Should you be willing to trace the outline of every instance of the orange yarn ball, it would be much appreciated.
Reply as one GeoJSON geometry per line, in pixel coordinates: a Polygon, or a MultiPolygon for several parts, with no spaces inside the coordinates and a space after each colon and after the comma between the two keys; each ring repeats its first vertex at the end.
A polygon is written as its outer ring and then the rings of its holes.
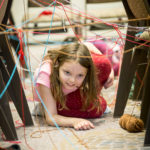
{"type": "Polygon", "coordinates": [[[128,114],[125,114],[120,118],[119,122],[120,126],[124,129],[130,132],[141,132],[144,128],[144,124],[142,120],[133,116],[128,114]]]}

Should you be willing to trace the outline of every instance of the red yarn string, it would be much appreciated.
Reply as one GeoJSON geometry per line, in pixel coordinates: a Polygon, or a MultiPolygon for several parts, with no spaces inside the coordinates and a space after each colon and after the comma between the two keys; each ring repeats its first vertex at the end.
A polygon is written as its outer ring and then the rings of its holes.
{"type": "Polygon", "coordinates": [[[17,126],[15,126],[17,127],[15,128],[24,127],[24,124],[19,122],[19,120],[16,120],[15,123],[19,125],[17,126]]]}
{"type": "MultiPolygon", "coordinates": [[[[56,2],[62,6],[68,21],[71,26],[72,26],[71,22],[67,14],[63,4],[59,2],[56,2]]],[[[75,32],[73,28],[72,29],[72,30],[74,33],[79,42],[81,43],[81,41],[79,37],[75,32]]]]}
{"type": "Polygon", "coordinates": [[[12,141],[6,140],[3,133],[2,132],[1,136],[3,140],[3,141],[15,144],[18,144],[22,142],[20,141],[12,141]]]}
{"type": "MultiPolygon", "coordinates": [[[[69,11],[67,9],[67,11],[82,17],[84,17],[88,19],[95,20],[99,22],[102,22],[107,25],[112,26],[113,26],[118,33],[119,34],[121,34],[131,37],[141,40],[143,40],[137,37],[132,36],[127,34],[121,33],[118,29],[116,30],[115,26],[117,25],[113,24],[106,23],[102,20],[92,16],[88,15],[87,14],[75,9],[72,9],[74,10],[82,14],[79,14],[75,12],[69,11]]],[[[125,39],[127,40],[134,43],[141,44],[141,43],[136,42],[131,40],[125,39]]],[[[39,2],[49,5],[49,3],[43,2],[39,0],[38,0],[39,2]]],[[[65,5],[63,6],[65,7],[72,10],[70,7],[69,7],[65,5]]],[[[150,45],[143,44],[145,46],[150,47],[150,45]]],[[[58,7],[56,7],[59,9],[62,9],[58,7]]],[[[122,40],[126,38],[121,38],[122,40]]],[[[148,40],[144,40],[142,41],[146,41],[148,40]]],[[[56,2],[59,3],[61,2],[56,2]]]]}
{"type": "MultiPolygon", "coordinates": [[[[118,29],[117,25],[113,24],[110,24],[103,21],[95,17],[88,15],[87,14],[75,9],[72,9],[79,12],[80,14],[70,11],[68,11],[79,16],[91,19],[92,20],[97,20],[98,22],[102,22],[107,25],[112,26],[113,26],[116,31],[117,31],[119,35],[121,40],[123,40],[122,35],[121,37],[121,33],[118,29]]],[[[72,8],[68,7],[57,1],[56,2],[60,5],[61,5],[63,9],[70,24],[71,26],[70,20],[66,13],[65,7],[70,9],[72,8]]],[[[80,41],[79,37],[75,34],[74,29],[73,31],[74,33],[78,39],[80,41]]],[[[39,2],[43,3],[42,1],[38,0],[39,2]]],[[[43,4],[48,4],[48,5],[50,4],[43,2],[45,3],[43,4]]],[[[57,8],[61,9],[58,7],[57,7],[57,8]]]]}
{"type": "Polygon", "coordinates": [[[20,56],[20,60],[23,65],[25,64],[24,57],[23,47],[22,36],[22,29],[18,29],[19,35],[20,49],[18,53],[20,56]]]}
{"type": "MultiPolygon", "coordinates": [[[[142,46],[142,45],[148,47],[150,47],[150,45],[147,45],[143,43],[141,43],[127,39],[128,38],[123,38],[123,39],[133,43],[138,44],[142,46]]],[[[148,41],[147,40],[147,42],[148,42],[148,41]]]]}
{"type": "MultiPolygon", "coordinates": [[[[98,22],[103,22],[105,24],[110,26],[113,26],[113,24],[110,24],[103,21],[104,21],[97,18],[86,14],[87,14],[76,9],[73,9],[74,10],[78,12],[79,12],[79,13],[76,13],[76,12],[72,12],[72,8],[68,7],[68,6],[62,4],[61,2],[56,1],[60,5],[62,6],[63,5],[63,7],[70,9],[71,11],[65,10],[65,13],[67,11],[71,13],[75,14],[82,17],[84,17],[88,19],[91,19],[91,20],[97,20],[98,22]],[[80,13],[80,14],[79,14],[80,13]]],[[[38,0],[40,2],[44,4],[51,5],[48,3],[38,0]]],[[[62,9],[56,6],[58,9],[62,9]]],[[[55,1],[55,0],[52,0],[55,1]]],[[[63,9],[64,10],[64,8],[63,9]]]]}
{"type": "MultiPolygon", "coordinates": [[[[55,0],[52,1],[56,1],[56,3],[60,5],[60,7],[61,5],[65,13],[67,19],[70,25],[72,25],[70,20],[67,14],[63,4],[55,0]]],[[[80,38],[79,37],[75,32],[73,29],[72,27],[72,29],[75,35],[79,42],[80,41],[81,42],[80,38]]],[[[38,1],[42,3],[50,5],[48,4],[50,3],[43,2],[39,0],[38,1]]]]}
{"type": "Polygon", "coordinates": [[[0,6],[0,10],[3,5],[4,1],[4,0],[3,0],[0,6]]]}
{"type": "MultiPolygon", "coordinates": [[[[128,34],[124,34],[123,32],[122,34],[136,39],[135,39],[142,40],[142,41],[148,42],[148,40],[140,39],[141,38],[135,37],[136,36],[128,35],[128,34]]],[[[140,45],[141,43],[130,40],[128,40],[129,41],[136,43],[135,43],[140,45]]],[[[143,44],[144,46],[146,46],[146,47],[150,47],[150,45],[147,45],[147,44],[143,44]]],[[[127,40],[127,39],[126,39],[127,40]]]]}
{"type": "MultiPolygon", "coordinates": [[[[24,136],[25,142],[27,146],[30,150],[33,150],[31,146],[27,143],[26,134],[25,122],[24,111],[24,107],[23,98],[23,94],[22,90],[23,90],[21,82],[21,79],[20,82],[21,92],[21,96],[22,110],[22,117],[23,119],[22,120],[24,124],[23,126],[24,128],[24,136]]],[[[20,78],[21,76],[21,68],[20,70],[20,78]]]]}
{"type": "Polygon", "coordinates": [[[138,73],[139,72],[136,72],[136,76],[139,82],[142,84],[143,82],[140,77],[138,73]]]}

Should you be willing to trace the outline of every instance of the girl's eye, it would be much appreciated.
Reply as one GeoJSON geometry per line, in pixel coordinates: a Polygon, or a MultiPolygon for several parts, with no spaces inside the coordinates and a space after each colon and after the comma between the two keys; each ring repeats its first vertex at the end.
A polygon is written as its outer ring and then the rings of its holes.
{"type": "Polygon", "coordinates": [[[64,71],[66,75],[70,75],[70,72],[68,71],[64,71]]]}
{"type": "Polygon", "coordinates": [[[83,77],[83,74],[79,74],[78,77],[83,77]]]}

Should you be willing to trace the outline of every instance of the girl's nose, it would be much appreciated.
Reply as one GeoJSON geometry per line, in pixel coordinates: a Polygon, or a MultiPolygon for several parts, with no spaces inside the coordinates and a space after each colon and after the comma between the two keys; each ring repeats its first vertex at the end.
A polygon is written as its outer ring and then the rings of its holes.
{"type": "Polygon", "coordinates": [[[74,83],[75,81],[75,77],[71,77],[70,80],[71,83],[74,83]]]}

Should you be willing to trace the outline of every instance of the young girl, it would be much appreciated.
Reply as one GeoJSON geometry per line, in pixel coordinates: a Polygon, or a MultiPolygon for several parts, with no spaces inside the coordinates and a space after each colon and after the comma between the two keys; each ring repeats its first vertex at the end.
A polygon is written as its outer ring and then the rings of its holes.
{"type": "MultiPolygon", "coordinates": [[[[50,50],[44,60],[41,67],[37,69],[35,75],[36,87],[35,87],[38,91],[45,105],[58,125],[66,127],[72,127],[77,130],[84,130],[94,128],[94,124],[85,118],[97,118],[101,116],[104,112],[106,108],[106,102],[103,97],[100,96],[100,93],[103,86],[109,87],[112,83],[112,78],[108,78],[111,71],[111,66],[109,60],[104,56],[97,53],[93,48],[93,47],[85,43],[85,44],[78,43],[69,44],[64,46],[59,50],[50,50]]],[[[47,124],[54,126],[54,124],[50,118],[47,111],[44,109],[44,114],[47,124]]],[[[34,98],[39,101],[36,93],[34,98]]]]}

